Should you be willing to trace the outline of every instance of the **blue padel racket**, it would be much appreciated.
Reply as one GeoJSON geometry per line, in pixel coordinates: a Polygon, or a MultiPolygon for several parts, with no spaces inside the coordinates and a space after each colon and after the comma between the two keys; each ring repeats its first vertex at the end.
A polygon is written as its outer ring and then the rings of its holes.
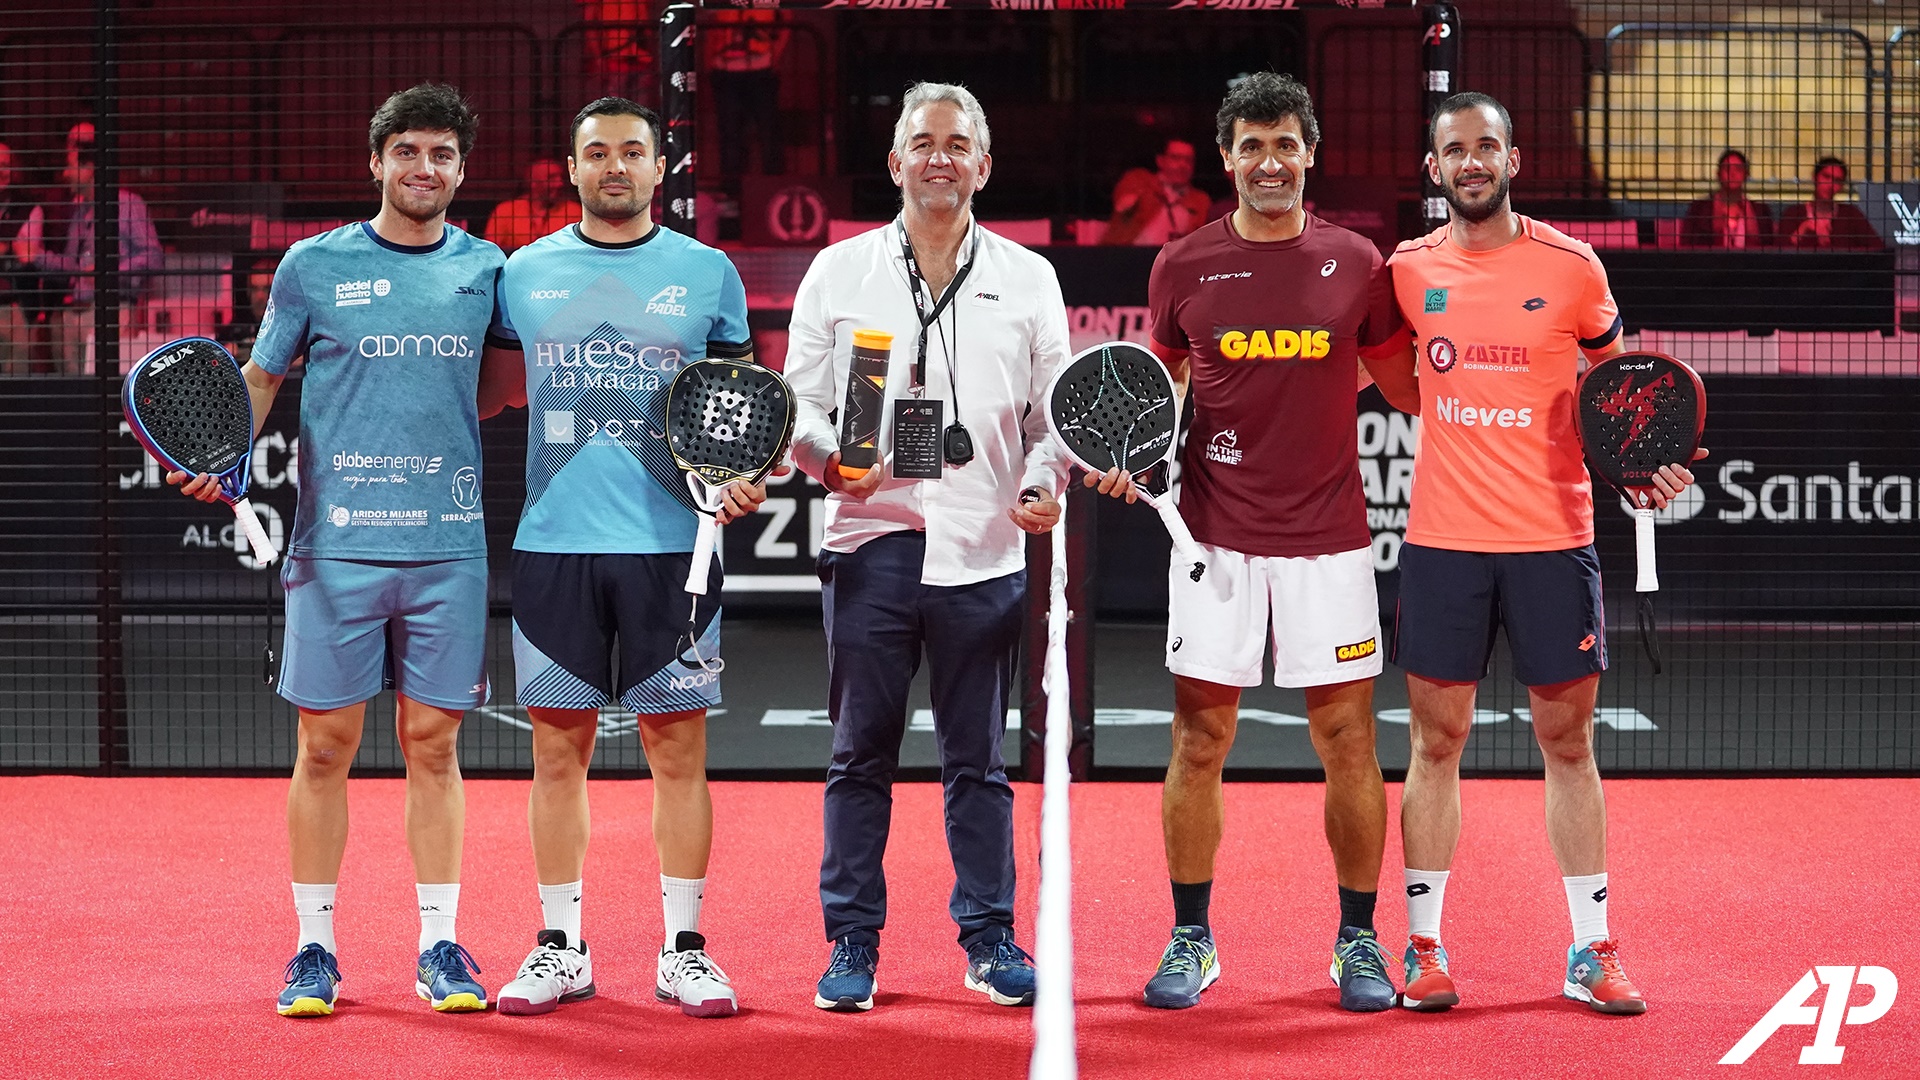
{"type": "Polygon", "coordinates": [[[1171,537],[1178,561],[1191,564],[1188,577],[1198,583],[1206,569],[1204,559],[1168,493],[1166,477],[1177,444],[1178,404],[1171,378],[1161,361],[1140,345],[1116,341],[1094,346],[1078,354],[1056,374],[1047,394],[1047,421],[1052,434],[1078,466],[1098,476],[1117,466],[1134,476],[1144,501],[1157,511],[1171,537]]]}
{"type": "Polygon", "coordinates": [[[1700,378],[1687,364],[1660,353],[1628,352],[1594,364],[1581,379],[1576,396],[1581,440],[1590,469],[1632,505],[1636,528],[1636,586],[1639,627],[1645,649],[1657,675],[1662,670],[1652,598],[1659,588],[1655,556],[1655,513],[1649,493],[1656,489],[1652,478],[1664,465],[1690,465],[1699,446],[1706,418],[1706,397],[1700,378]]]}
{"type": "Polygon", "coordinates": [[[783,460],[794,424],[795,408],[790,388],[778,374],[750,360],[709,358],[682,366],[669,387],[666,404],[666,437],[675,463],[681,471],[686,491],[700,510],[699,529],[685,590],[704,596],[716,534],[716,514],[721,508],[724,487],[738,480],[757,485],[783,460]]]}
{"type": "Polygon", "coordinates": [[[260,564],[272,562],[278,555],[247,499],[254,425],[250,393],[238,362],[223,346],[207,338],[194,337],[173,341],[156,349],[134,365],[122,384],[123,412],[134,436],[147,451],[169,471],[212,475],[218,482],[220,499],[231,507],[260,564]]]}

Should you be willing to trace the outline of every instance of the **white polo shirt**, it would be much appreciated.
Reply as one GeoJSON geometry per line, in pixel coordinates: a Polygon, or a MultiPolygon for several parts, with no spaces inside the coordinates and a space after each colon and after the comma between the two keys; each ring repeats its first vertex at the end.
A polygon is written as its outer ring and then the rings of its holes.
{"type": "MultiPolygon", "coordinates": [[[[879,445],[889,474],[866,501],[829,493],[822,547],[844,554],[889,531],[924,530],[928,536],[922,583],[941,586],[965,585],[1008,575],[1025,567],[1024,533],[1006,517],[1026,487],[1039,487],[1060,495],[1069,463],[1050,437],[1045,417],[1045,393],[1055,373],[1069,357],[1068,326],[1060,286],[1049,261],[973,222],[956,255],[956,271],[979,240],[972,270],[941,321],[954,352],[952,379],[939,330],[930,325],[923,399],[944,401],[943,426],[955,421],[955,387],[959,402],[958,418],[970,433],[976,456],[964,466],[944,465],[940,480],[895,479],[891,472],[894,399],[913,396],[909,390],[920,323],[902,245],[902,225],[896,222],[826,248],[814,260],[795,296],[784,373],[798,400],[792,456],[799,467],[817,480],[840,441],[829,415],[844,406],[855,329],[878,330],[894,334],[879,445]]],[[[925,296],[924,304],[930,313],[936,298],[925,296]]]]}

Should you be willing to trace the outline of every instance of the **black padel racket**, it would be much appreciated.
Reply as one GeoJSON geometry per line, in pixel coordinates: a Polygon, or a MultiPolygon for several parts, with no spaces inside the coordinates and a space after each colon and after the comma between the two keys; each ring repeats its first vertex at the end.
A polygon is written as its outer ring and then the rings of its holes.
{"type": "Polygon", "coordinates": [[[668,446],[689,494],[700,509],[700,524],[685,590],[703,596],[716,535],[715,514],[721,509],[723,488],[736,481],[759,484],[785,456],[796,413],[790,388],[778,374],[749,360],[707,359],[688,364],[677,373],[667,393],[666,424],[668,446]]]}
{"type": "Polygon", "coordinates": [[[255,429],[250,394],[238,362],[223,346],[207,338],[194,337],[173,341],[151,352],[131,369],[122,386],[123,413],[137,441],[169,471],[212,475],[218,482],[220,498],[233,509],[258,561],[264,565],[278,556],[246,497],[255,429]]]}
{"type": "Polygon", "coordinates": [[[1698,375],[1685,363],[1655,352],[1628,352],[1594,364],[1581,379],[1576,395],[1581,439],[1590,470],[1617,491],[1634,508],[1639,628],[1656,675],[1663,669],[1656,637],[1652,595],[1659,590],[1655,559],[1654,474],[1669,464],[1690,465],[1699,446],[1706,415],[1705,391],[1698,375]]]}
{"type": "Polygon", "coordinates": [[[1178,561],[1191,564],[1190,579],[1199,582],[1205,570],[1204,559],[1167,492],[1167,467],[1175,453],[1178,405],[1171,377],[1157,357],[1141,346],[1116,340],[1081,351],[1056,374],[1047,394],[1047,419],[1050,430],[1078,466],[1097,475],[1118,466],[1133,475],[1145,501],[1158,512],[1172,539],[1178,561]]]}

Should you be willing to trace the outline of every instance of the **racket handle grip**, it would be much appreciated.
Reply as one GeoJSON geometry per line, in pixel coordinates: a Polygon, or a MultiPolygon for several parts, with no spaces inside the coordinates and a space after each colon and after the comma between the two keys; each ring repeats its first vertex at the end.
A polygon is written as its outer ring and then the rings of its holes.
{"type": "Polygon", "coordinates": [[[704,513],[699,516],[699,527],[691,559],[685,590],[693,595],[706,595],[711,560],[717,537],[717,524],[715,514],[704,513]]]}
{"type": "Polygon", "coordinates": [[[263,565],[272,563],[277,557],[273,544],[263,528],[248,499],[242,497],[232,505],[237,521],[247,538],[252,549],[255,559],[263,565]]]}
{"type": "Polygon", "coordinates": [[[844,478],[857,480],[864,477],[871,471],[871,467],[853,467],[842,463],[836,466],[839,475],[844,478]]]}
{"type": "Polygon", "coordinates": [[[1191,535],[1176,507],[1170,494],[1163,494],[1149,500],[1159,514],[1172,539],[1176,562],[1190,565],[1189,576],[1193,582],[1201,581],[1205,568],[1204,557],[1191,535]]]}
{"type": "Polygon", "coordinates": [[[1635,591],[1639,593],[1650,593],[1660,591],[1656,569],[1655,542],[1655,519],[1653,510],[1641,508],[1633,511],[1635,523],[1636,579],[1635,591]]]}

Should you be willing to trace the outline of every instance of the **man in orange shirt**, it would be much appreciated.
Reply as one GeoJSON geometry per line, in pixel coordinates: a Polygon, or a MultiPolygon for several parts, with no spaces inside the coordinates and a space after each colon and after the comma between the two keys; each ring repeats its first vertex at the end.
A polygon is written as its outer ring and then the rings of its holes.
{"type": "MultiPolygon", "coordinates": [[[[1588,245],[1511,211],[1507,187],[1521,165],[1508,112],[1487,95],[1462,92],[1441,103],[1431,127],[1427,169],[1450,203],[1450,223],[1423,238],[1401,244],[1390,261],[1399,309],[1411,329],[1423,419],[1406,538],[1400,554],[1401,594],[1392,660],[1408,672],[1412,754],[1403,794],[1402,821],[1409,928],[1403,1007],[1434,1012],[1459,1002],[1439,933],[1442,901],[1460,830],[1459,764],[1498,626],[1505,625],[1517,679],[1528,686],[1533,730],[1545,760],[1548,837],[1562,873],[1574,931],[1562,993],[1605,1013],[1644,1013],[1646,1001],[1624,974],[1608,929],[1604,798],[1593,752],[1593,710],[1599,673],[1606,665],[1600,570],[1594,550],[1592,486],[1582,458],[1574,398],[1582,354],[1593,361],[1619,352],[1622,325],[1602,266],[1588,245]]],[[[1657,474],[1660,507],[1693,481],[1688,469],[1673,463],[1657,474]]]]}
{"type": "Polygon", "coordinates": [[[537,159],[529,166],[527,194],[499,203],[487,224],[485,236],[508,254],[578,221],[580,216],[576,206],[565,198],[564,173],[559,163],[549,159],[537,159]]]}

